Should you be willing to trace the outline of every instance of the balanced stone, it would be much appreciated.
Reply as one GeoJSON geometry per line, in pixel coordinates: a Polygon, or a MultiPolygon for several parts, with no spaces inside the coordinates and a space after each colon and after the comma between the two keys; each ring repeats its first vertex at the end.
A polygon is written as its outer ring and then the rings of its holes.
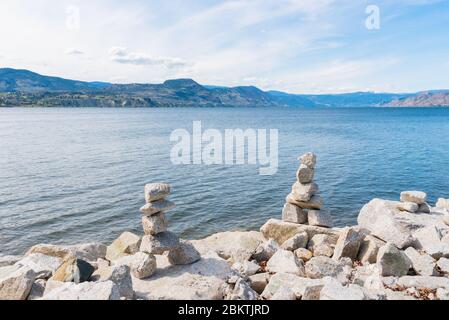
{"type": "Polygon", "coordinates": [[[427,200],[427,194],[423,192],[419,191],[405,191],[401,193],[400,198],[401,202],[411,202],[415,203],[419,205],[425,203],[427,200]]]}
{"type": "Polygon", "coordinates": [[[413,202],[399,202],[397,206],[397,210],[398,209],[401,211],[406,211],[412,213],[414,213],[418,211],[419,207],[419,205],[413,202]]]}
{"type": "Polygon", "coordinates": [[[321,210],[308,210],[308,221],[309,225],[316,226],[324,227],[327,228],[331,228],[333,225],[332,217],[327,213],[321,210]]]}
{"type": "Polygon", "coordinates": [[[144,231],[145,235],[155,235],[159,233],[167,231],[168,223],[164,213],[162,212],[149,216],[143,216],[142,219],[142,224],[144,231]]]}
{"type": "Polygon", "coordinates": [[[160,212],[165,212],[171,210],[176,205],[172,202],[164,199],[163,199],[148,203],[142,207],[141,207],[140,211],[142,214],[147,216],[156,214],[160,212]]]}
{"type": "Polygon", "coordinates": [[[307,222],[307,212],[303,209],[295,205],[290,203],[286,203],[284,206],[282,213],[282,220],[288,222],[296,223],[299,224],[303,224],[307,222]]]}
{"type": "Polygon", "coordinates": [[[296,174],[298,182],[305,184],[311,183],[314,177],[314,169],[305,165],[302,164],[299,168],[296,174]]]}
{"type": "Polygon", "coordinates": [[[293,204],[301,208],[306,209],[321,209],[321,208],[323,204],[322,198],[320,196],[314,195],[309,201],[305,202],[296,200],[294,194],[290,193],[286,198],[286,202],[293,204]]]}
{"type": "Polygon", "coordinates": [[[166,197],[170,194],[171,190],[171,188],[169,184],[161,183],[153,183],[151,184],[147,184],[145,187],[145,199],[147,203],[153,202],[162,199],[166,197]]]}
{"type": "Polygon", "coordinates": [[[315,168],[317,158],[315,154],[311,152],[309,152],[299,157],[298,160],[300,160],[301,164],[305,165],[311,168],[315,168]]]}
{"type": "Polygon", "coordinates": [[[177,248],[174,249],[169,252],[168,257],[169,262],[173,265],[186,265],[194,263],[201,259],[200,254],[190,242],[182,240],[177,248]]]}
{"type": "Polygon", "coordinates": [[[310,200],[313,195],[319,191],[318,185],[315,183],[301,184],[303,183],[296,182],[292,187],[292,193],[297,201],[302,201],[306,202],[310,200]]]}
{"type": "Polygon", "coordinates": [[[167,231],[167,232],[160,233],[156,235],[147,235],[143,237],[141,242],[140,251],[152,254],[156,254],[160,255],[167,251],[175,249],[179,244],[179,239],[177,235],[171,232],[167,231]]]}

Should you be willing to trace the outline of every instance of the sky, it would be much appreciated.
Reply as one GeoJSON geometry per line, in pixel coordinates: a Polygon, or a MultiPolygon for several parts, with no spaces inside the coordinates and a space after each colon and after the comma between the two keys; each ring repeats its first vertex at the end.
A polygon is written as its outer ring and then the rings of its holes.
{"type": "Polygon", "coordinates": [[[118,83],[157,83],[176,78],[191,78],[202,84],[225,86],[253,85],[265,90],[278,90],[294,93],[335,93],[361,91],[390,92],[414,92],[433,89],[449,89],[449,0],[384,0],[380,1],[348,0],[156,0],[70,0],[1,0],[0,5],[0,66],[31,70],[43,74],[87,81],[104,81],[118,83]]]}

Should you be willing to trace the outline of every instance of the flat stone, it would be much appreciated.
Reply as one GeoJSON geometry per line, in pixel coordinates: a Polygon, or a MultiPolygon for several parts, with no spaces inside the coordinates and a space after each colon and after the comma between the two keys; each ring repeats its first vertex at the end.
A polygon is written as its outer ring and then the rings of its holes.
{"type": "Polygon", "coordinates": [[[46,255],[39,253],[33,253],[26,256],[15,264],[20,267],[25,267],[33,270],[36,274],[36,278],[48,278],[63,264],[64,260],[61,258],[46,255]]]}
{"type": "Polygon", "coordinates": [[[377,256],[379,248],[385,245],[385,242],[371,235],[366,235],[362,241],[360,245],[359,252],[356,260],[357,260],[363,263],[376,263],[377,261],[377,256]]]}
{"type": "Polygon", "coordinates": [[[271,277],[270,281],[261,295],[264,299],[269,299],[279,291],[286,287],[293,291],[298,298],[303,296],[308,288],[318,286],[324,284],[324,279],[311,279],[287,273],[277,273],[271,277]]]}
{"type": "Polygon", "coordinates": [[[419,207],[419,205],[413,202],[399,202],[397,205],[397,209],[398,209],[401,211],[406,211],[412,213],[414,213],[418,211],[419,207]]]}
{"type": "Polygon", "coordinates": [[[312,197],[312,196],[318,192],[319,192],[319,188],[317,184],[312,182],[307,184],[303,184],[299,182],[297,182],[292,186],[292,189],[291,193],[296,201],[309,202],[312,197]]]}
{"type": "Polygon", "coordinates": [[[168,231],[166,232],[160,233],[154,236],[150,235],[147,235],[143,237],[141,242],[140,251],[152,254],[163,254],[164,252],[172,250],[178,247],[179,243],[179,237],[174,233],[168,231]]]}
{"type": "Polygon", "coordinates": [[[2,255],[4,256],[0,256],[0,267],[10,266],[15,264],[17,262],[23,258],[21,256],[9,255],[2,255]]]}
{"type": "Polygon", "coordinates": [[[303,224],[307,223],[307,211],[295,205],[290,203],[286,203],[284,206],[282,213],[282,220],[288,222],[299,224],[303,224]]]}
{"type": "Polygon", "coordinates": [[[208,251],[203,255],[202,259],[193,264],[174,266],[169,263],[167,257],[163,256],[156,256],[158,268],[155,273],[151,278],[144,280],[133,278],[133,287],[138,299],[153,300],[222,300],[225,295],[224,291],[227,279],[234,274],[227,261],[221,258],[214,251],[208,251]]]}
{"type": "Polygon", "coordinates": [[[137,235],[130,232],[124,232],[109,246],[107,248],[106,259],[112,261],[124,256],[128,255],[132,255],[138,252],[141,242],[141,238],[137,235]]]}
{"type": "Polygon", "coordinates": [[[447,258],[440,258],[437,263],[437,265],[440,271],[444,274],[448,275],[449,273],[449,259],[447,258]]]}
{"type": "Polygon", "coordinates": [[[144,191],[145,189],[145,199],[147,203],[153,202],[159,200],[160,200],[170,195],[171,191],[171,187],[169,184],[163,183],[153,183],[145,185],[144,191]]]}
{"type": "Polygon", "coordinates": [[[309,167],[305,165],[301,164],[296,174],[298,182],[305,184],[310,183],[313,181],[314,176],[315,172],[314,173],[314,168],[309,167]]]}
{"type": "Polygon", "coordinates": [[[378,254],[377,259],[377,263],[379,267],[380,273],[383,276],[402,276],[407,274],[409,270],[412,266],[412,262],[410,260],[404,252],[399,250],[396,246],[391,243],[387,243],[386,245],[380,248],[378,254]]]}
{"type": "Polygon", "coordinates": [[[214,234],[204,239],[198,240],[192,240],[191,242],[202,256],[209,252],[213,252],[217,254],[225,260],[230,260],[233,262],[239,262],[249,260],[254,253],[259,245],[265,241],[264,237],[260,232],[252,231],[234,231],[230,232],[226,232],[214,234]]]}
{"type": "Polygon", "coordinates": [[[412,247],[408,247],[404,252],[412,262],[412,266],[415,271],[418,275],[429,276],[437,276],[438,272],[436,269],[436,261],[429,255],[425,253],[421,253],[412,247]]]}
{"type": "Polygon", "coordinates": [[[44,294],[47,281],[43,279],[37,279],[33,284],[29,294],[27,298],[27,300],[38,300],[42,298],[44,294]]]}
{"type": "Polygon", "coordinates": [[[145,204],[144,206],[140,208],[140,211],[143,215],[148,216],[156,214],[162,212],[166,212],[174,208],[175,204],[172,202],[168,200],[162,199],[163,200],[159,200],[145,204]]]}
{"type": "Polygon", "coordinates": [[[320,210],[308,210],[308,224],[312,226],[318,226],[327,228],[331,228],[333,226],[333,222],[332,218],[327,212],[320,210]]]}
{"type": "Polygon", "coordinates": [[[248,277],[248,281],[252,289],[259,294],[263,292],[267,285],[270,279],[270,274],[268,273],[257,273],[259,274],[255,274],[248,277]]]}
{"type": "Polygon", "coordinates": [[[268,262],[267,265],[267,270],[273,273],[290,273],[295,274],[299,276],[304,276],[305,272],[304,267],[302,260],[297,259],[295,255],[290,251],[284,250],[280,249],[282,250],[278,250],[268,262]]]}
{"type": "Polygon", "coordinates": [[[306,263],[305,268],[306,275],[308,278],[315,279],[323,278],[328,276],[333,278],[337,278],[341,282],[347,282],[348,278],[350,274],[351,268],[349,268],[344,264],[327,257],[322,256],[320,257],[314,257],[306,263]]]}
{"type": "Polygon", "coordinates": [[[419,205],[425,203],[427,200],[427,194],[423,192],[419,191],[403,191],[405,192],[401,192],[400,198],[401,202],[411,202],[415,203],[419,205]]]}
{"type": "Polygon", "coordinates": [[[320,300],[367,300],[367,296],[366,296],[362,287],[355,285],[344,286],[336,280],[331,278],[326,278],[325,283],[320,293],[320,300]]]}
{"type": "MultiPolygon", "coordinates": [[[[131,256],[127,256],[117,259],[114,264],[117,265],[125,265],[129,267],[131,274],[135,277],[139,279],[144,279],[148,278],[152,276],[156,270],[157,265],[156,264],[156,259],[154,255],[142,252],[139,252],[131,256]]],[[[106,268],[110,266],[103,266],[98,269],[106,268]]]]}
{"type": "Polygon", "coordinates": [[[95,282],[106,282],[110,281],[114,283],[118,290],[120,297],[123,297],[127,299],[134,299],[134,293],[131,274],[131,270],[129,266],[125,265],[112,265],[114,266],[99,269],[95,271],[94,275],[92,277],[95,282]]]}
{"type": "Polygon", "coordinates": [[[12,267],[8,266],[1,269],[6,268],[13,272],[4,272],[7,274],[1,274],[4,273],[0,271],[0,300],[25,300],[30,292],[35,279],[35,272],[31,269],[24,267],[20,267],[14,266],[12,267]]]}
{"type": "Polygon", "coordinates": [[[294,253],[297,258],[300,259],[305,262],[309,261],[313,256],[312,252],[304,248],[299,248],[295,250],[294,253]]]}
{"type": "Polygon", "coordinates": [[[299,248],[304,248],[307,246],[309,239],[308,240],[308,235],[306,232],[302,232],[295,235],[291,238],[287,240],[282,244],[281,248],[285,250],[294,251],[299,248]]]}
{"type": "Polygon", "coordinates": [[[167,231],[168,226],[168,222],[163,212],[162,212],[149,216],[143,216],[142,219],[142,224],[145,235],[154,235],[167,231]]]}
{"type": "Polygon", "coordinates": [[[80,284],[70,283],[65,283],[57,288],[51,291],[42,298],[44,300],[120,300],[120,295],[117,286],[111,281],[106,281],[104,282],[85,282],[80,284]]]}
{"type": "Polygon", "coordinates": [[[201,255],[189,241],[182,240],[177,247],[169,252],[168,257],[171,264],[176,265],[184,265],[191,264],[201,259],[201,255]]]}
{"type": "Polygon", "coordinates": [[[72,253],[67,247],[48,244],[39,244],[32,247],[27,251],[26,255],[28,255],[36,253],[44,254],[45,255],[54,257],[63,258],[67,257],[68,255],[72,255],[72,253]]]}
{"type": "Polygon", "coordinates": [[[62,264],[54,273],[51,279],[55,281],[66,282],[70,282],[81,283],[89,280],[95,269],[92,265],[85,261],[74,257],[70,257],[65,260],[62,264]]]}
{"type": "Polygon", "coordinates": [[[254,253],[252,254],[252,258],[259,262],[268,261],[276,252],[276,251],[280,249],[279,245],[272,239],[270,239],[265,242],[259,244],[254,253]]]}
{"type": "Polygon", "coordinates": [[[273,238],[276,242],[281,244],[296,234],[305,231],[308,235],[310,240],[315,234],[324,234],[328,235],[336,241],[339,236],[339,232],[331,229],[313,226],[306,225],[302,225],[286,222],[280,220],[274,219],[269,219],[261,228],[261,232],[266,239],[273,238]]]}
{"type": "Polygon", "coordinates": [[[338,240],[335,247],[334,252],[333,259],[338,261],[341,257],[347,257],[352,260],[356,260],[362,240],[364,235],[360,231],[353,227],[349,227],[351,228],[346,228],[342,231],[338,240]]]}
{"type": "Polygon", "coordinates": [[[299,157],[298,159],[300,162],[302,164],[311,168],[315,168],[317,158],[315,154],[311,152],[309,152],[299,157]]]}
{"type": "Polygon", "coordinates": [[[287,196],[286,201],[288,203],[293,204],[301,208],[306,209],[321,209],[322,205],[323,205],[323,201],[321,197],[317,195],[312,196],[310,200],[306,202],[296,200],[294,195],[291,193],[287,196]]]}

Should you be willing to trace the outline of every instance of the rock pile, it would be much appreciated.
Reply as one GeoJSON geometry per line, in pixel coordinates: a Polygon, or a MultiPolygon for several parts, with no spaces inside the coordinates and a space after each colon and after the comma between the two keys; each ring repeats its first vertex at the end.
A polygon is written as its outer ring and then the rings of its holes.
{"type": "Polygon", "coordinates": [[[319,188],[317,184],[313,181],[315,173],[316,159],[316,154],[309,152],[299,157],[300,165],[296,175],[297,180],[292,187],[291,193],[286,197],[286,203],[283,208],[282,217],[283,221],[299,224],[308,224],[313,226],[328,227],[328,228],[332,227],[332,219],[328,214],[321,210],[323,203],[321,197],[317,195],[319,188]]]}

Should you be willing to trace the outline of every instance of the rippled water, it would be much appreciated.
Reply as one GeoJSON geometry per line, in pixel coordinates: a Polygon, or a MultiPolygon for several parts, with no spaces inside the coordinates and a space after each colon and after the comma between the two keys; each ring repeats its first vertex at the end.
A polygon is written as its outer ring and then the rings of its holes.
{"type": "Polygon", "coordinates": [[[374,197],[397,199],[400,191],[407,189],[418,189],[428,192],[431,201],[440,196],[449,197],[449,109],[231,109],[0,109],[0,253],[21,253],[35,243],[73,243],[93,241],[109,242],[125,230],[141,233],[139,207],[144,204],[143,187],[148,182],[166,181],[172,184],[174,191],[172,198],[178,206],[169,215],[172,230],[185,237],[198,238],[215,232],[233,229],[258,229],[268,218],[279,217],[286,195],[295,179],[297,156],[307,151],[318,153],[317,180],[326,205],[338,225],[353,224],[362,205],[374,197]],[[204,128],[279,128],[279,172],[272,176],[259,176],[257,166],[207,166],[201,165],[177,166],[171,165],[169,135],[174,128],[187,128],[190,132],[194,120],[201,120],[204,128]]]}

